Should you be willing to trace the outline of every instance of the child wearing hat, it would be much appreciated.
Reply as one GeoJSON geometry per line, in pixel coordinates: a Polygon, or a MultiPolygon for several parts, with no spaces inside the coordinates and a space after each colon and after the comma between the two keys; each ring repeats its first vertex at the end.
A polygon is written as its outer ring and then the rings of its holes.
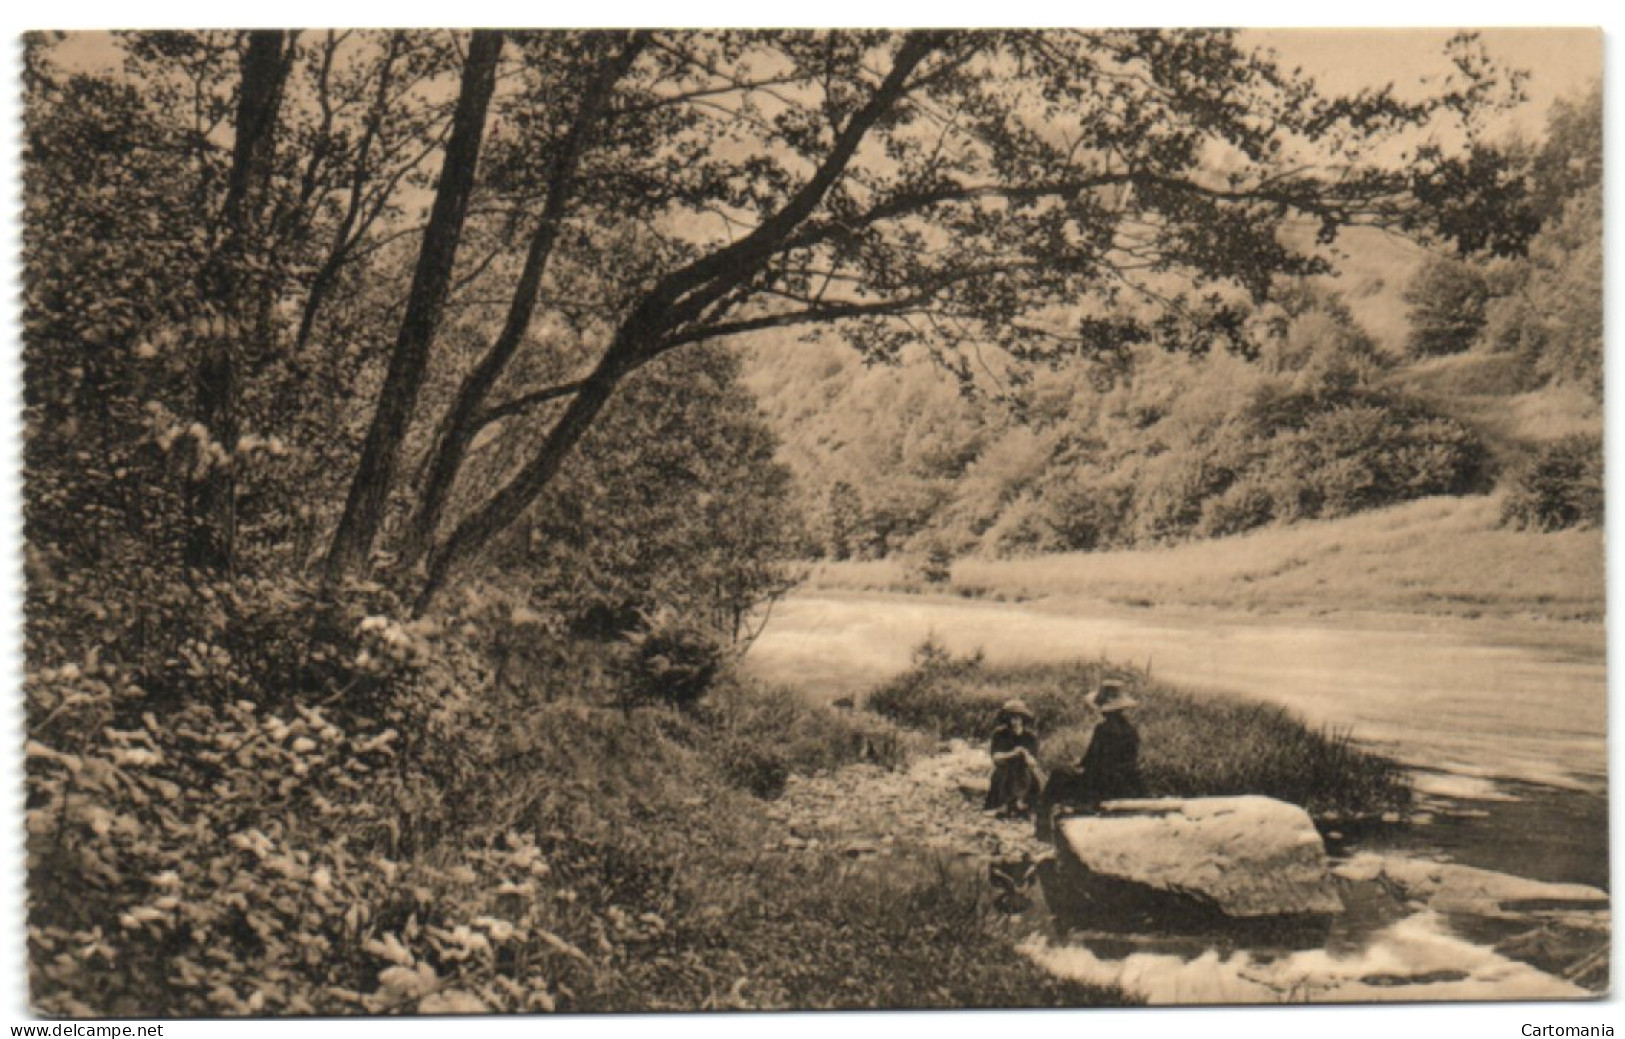
{"type": "Polygon", "coordinates": [[[996,718],[990,748],[994,769],[984,808],[1009,818],[1027,818],[1039,797],[1044,782],[1038,766],[1038,744],[1033,713],[1021,699],[1011,699],[1004,704],[996,718]]]}

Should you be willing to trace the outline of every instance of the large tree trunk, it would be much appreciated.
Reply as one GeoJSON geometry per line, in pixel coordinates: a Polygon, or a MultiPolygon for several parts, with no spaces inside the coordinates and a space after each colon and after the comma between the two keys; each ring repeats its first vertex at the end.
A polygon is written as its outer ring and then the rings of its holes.
{"type": "Polygon", "coordinates": [[[348,495],[344,512],[325,561],[324,576],[330,582],[364,569],[383,518],[402,443],[426,371],[430,350],[444,307],[471,192],[503,38],[501,31],[475,30],[471,40],[441,175],[404,315],[379,400],[348,495]]]}
{"type": "Polygon", "coordinates": [[[579,104],[568,131],[556,149],[549,166],[544,207],[532,237],[503,328],[487,353],[464,379],[443,424],[444,431],[436,447],[423,494],[410,525],[403,548],[403,560],[413,564],[427,553],[467,450],[482,425],[476,420],[485,398],[518,349],[532,320],[540,287],[560,229],[568,213],[577,171],[594,129],[608,103],[616,82],[625,75],[648,40],[639,32],[600,65],[579,104]]]}
{"type": "MultiPolygon", "coordinates": [[[[203,272],[204,296],[216,304],[223,319],[211,322],[195,377],[197,415],[212,445],[223,452],[223,457],[199,445],[201,457],[188,492],[189,527],[185,547],[185,564],[210,573],[228,573],[232,566],[236,537],[234,453],[239,433],[237,405],[243,335],[251,327],[259,337],[269,334],[267,287],[245,273],[245,262],[258,236],[274,157],[274,130],[288,68],[282,31],[251,31],[241,61],[241,80],[232,163],[222,215],[223,239],[203,272]]],[[[256,348],[269,349],[263,341],[256,348]]]]}

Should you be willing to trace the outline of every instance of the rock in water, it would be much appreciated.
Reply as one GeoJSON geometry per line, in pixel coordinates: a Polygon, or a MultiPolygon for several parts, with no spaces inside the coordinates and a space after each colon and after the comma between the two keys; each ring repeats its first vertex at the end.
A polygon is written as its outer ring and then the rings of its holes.
{"type": "Polygon", "coordinates": [[[1064,927],[1147,933],[1236,932],[1238,928],[1286,934],[1278,925],[1294,922],[1324,922],[1342,911],[1342,902],[1328,869],[1324,846],[1308,814],[1297,806],[1261,796],[1107,802],[1105,814],[1062,819],[1057,828],[1058,861],[1045,890],[1064,927]]]}

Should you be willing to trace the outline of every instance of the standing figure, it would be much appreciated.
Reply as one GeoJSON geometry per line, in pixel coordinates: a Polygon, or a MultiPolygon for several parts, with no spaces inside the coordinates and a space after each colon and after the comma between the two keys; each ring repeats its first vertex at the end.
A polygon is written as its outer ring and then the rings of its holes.
{"type": "Polygon", "coordinates": [[[1090,702],[1103,715],[1092,734],[1090,744],[1076,767],[1058,769],[1046,785],[1038,803],[1036,830],[1039,839],[1051,839],[1055,817],[1062,812],[1096,811],[1103,801],[1144,796],[1144,789],[1139,770],[1139,735],[1124,712],[1139,705],[1118,680],[1106,679],[1090,702]]]}
{"type": "Polygon", "coordinates": [[[996,718],[990,748],[994,769],[984,808],[1007,817],[1026,818],[1038,800],[1043,782],[1037,759],[1038,745],[1033,713],[1022,700],[1012,699],[1004,704],[996,718]]]}

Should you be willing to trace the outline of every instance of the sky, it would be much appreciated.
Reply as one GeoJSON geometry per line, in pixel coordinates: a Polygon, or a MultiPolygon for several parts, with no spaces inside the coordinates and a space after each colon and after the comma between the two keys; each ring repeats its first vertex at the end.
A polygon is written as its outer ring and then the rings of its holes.
{"type": "MultiPolygon", "coordinates": [[[[1319,30],[1254,30],[1244,33],[1245,40],[1276,49],[1286,67],[1299,65],[1327,89],[1345,91],[1392,82],[1400,93],[1418,85],[1422,76],[1440,76],[1453,70],[1443,55],[1445,44],[1458,29],[1325,29],[1319,30]]],[[[1485,51],[1506,65],[1530,73],[1524,88],[1529,100],[1493,123],[1500,130],[1516,129],[1528,138],[1537,138],[1545,126],[1545,115],[1555,100],[1584,91],[1602,73],[1603,35],[1597,28],[1479,29],[1485,51]]]]}

